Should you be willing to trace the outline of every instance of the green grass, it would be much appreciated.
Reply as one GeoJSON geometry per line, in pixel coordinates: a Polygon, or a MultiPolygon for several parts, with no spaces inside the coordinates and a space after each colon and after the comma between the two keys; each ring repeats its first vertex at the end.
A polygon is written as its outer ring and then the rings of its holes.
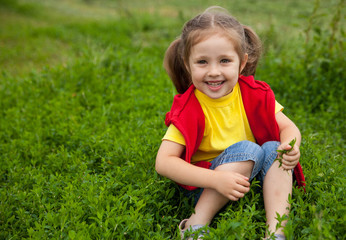
{"type": "MultiPolygon", "coordinates": [[[[177,224],[193,210],[193,203],[181,196],[171,181],[160,176],[154,170],[155,156],[166,128],[163,121],[165,113],[169,110],[175,91],[162,66],[163,54],[170,42],[178,35],[184,22],[210,5],[219,4],[229,9],[240,21],[252,26],[264,40],[266,50],[255,78],[267,81],[275,91],[277,100],[285,106],[285,112],[299,127],[303,136],[301,161],[307,181],[306,194],[295,188],[291,201],[292,209],[286,230],[288,239],[345,239],[345,138],[345,120],[344,28],[344,1],[315,1],[199,1],[114,1],[72,0],[68,1],[0,0],[0,218],[0,239],[179,239],[177,224]]],[[[228,205],[212,222],[210,239],[260,239],[265,233],[265,216],[260,188],[254,183],[250,193],[239,201],[228,205]]]]}

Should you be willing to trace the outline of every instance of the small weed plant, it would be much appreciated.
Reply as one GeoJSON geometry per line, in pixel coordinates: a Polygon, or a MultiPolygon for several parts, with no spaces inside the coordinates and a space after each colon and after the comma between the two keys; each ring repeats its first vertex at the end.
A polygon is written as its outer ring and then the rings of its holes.
{"type": "Polygon", "coordinates": [[[278,154],[279,153],[277,158],[274,160],[279,161],[280,165],[279,163],[279,167],[283,166],[282,165],[282,155],[288,153],[293,150],[294,145],[296,142],[296,138],[295,138],[289,142],[289,145],[292,147],[288,150],[284,149],[285,150],[277,150],[278,154]]]}

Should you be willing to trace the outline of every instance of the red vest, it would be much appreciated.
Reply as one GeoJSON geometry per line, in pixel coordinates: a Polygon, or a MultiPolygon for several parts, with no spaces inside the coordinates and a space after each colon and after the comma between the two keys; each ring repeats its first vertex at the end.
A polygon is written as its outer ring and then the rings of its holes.
{"type": "MultiPolygon", "coordinates": [[[[280,141],[279,128],[275,116],[275,97],[273,92],[265,82],[254,80],[253,76],[240,76],[239,83],[244,107],[249,123],[252,132],[258,144],[261,145],[268,141],[280,141]]],[[[186,161],[190,163],[193,155],[198,149],[203,137],[205,126],[205,119],[203,111],[194,93],[195,86],[193,84],[186,92],[175,96],[172,106],[171,111],[166,114],[165,124],[168,126],[172,124],[181,132],[184,137],[186,146],[184,155],[181,157],[186,161]]],[[[294,175],[297,182],[298,186],[305,186],[305,179],[299,162],[294,171],[294,175]]],[[[197,166],[206,168],[210,168],[211,164],[210,162],[202,161],[195,164],[197,166]]],[[[180,185],[189,190],[193,190],[197,188],[192,186],[180,185]]]]}

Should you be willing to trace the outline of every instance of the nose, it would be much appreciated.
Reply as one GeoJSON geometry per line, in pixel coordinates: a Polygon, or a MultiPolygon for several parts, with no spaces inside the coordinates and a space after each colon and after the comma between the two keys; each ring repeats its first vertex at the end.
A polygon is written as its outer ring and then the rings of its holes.
{"type": "Polygon", "coordinates": [[[221,75],[221,70],[220,72],[219,66],[215,65],[217,64],[213,64],[211,65],[210,65],[208,73],[209,78],[210,77],[217,77],[217,76],[221,75]]]}

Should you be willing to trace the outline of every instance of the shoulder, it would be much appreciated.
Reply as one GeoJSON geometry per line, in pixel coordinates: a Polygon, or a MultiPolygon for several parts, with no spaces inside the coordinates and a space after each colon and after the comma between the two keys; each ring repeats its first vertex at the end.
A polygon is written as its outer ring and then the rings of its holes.
{"type": "Polygon", "coordinates": [[[244,76],[242,74],[239,78],[239,84],[241,88],[249,88],[255,90],[267,91],[271,91],[271,89],[269,85],[266,82],[257,80],[254,79],[254,76],[250,75],[251,76],[244,76]]]}
{"type": "Polygon", "coordinates": [[[268,104],[271,105],[275,106],[275,97],[274,93],[270,87],[267,83],[263,81],[255,80],[253,76],[240,76],[239,79],[239,85],[241,90],[241,94],[243,101],[244,105],[252,105],[254,106],[259,105],[263,105],[268,106],[268,104]]]}
{"type": "Polygon", "coordinates": [[[172,123],[172,120],[180,117],[185,114],[186,115],[187,113],[190,117],[194,115],[199,115],[199,109],[201,108],[197,98],[196,97],[194,93],[195,86],[191,85],[188,90],[182,94],[177,94],[174,98],[173,103],[171,109],[166,115],[166,117],[165,122],[167,126],[171,123],[172,123]]]}

